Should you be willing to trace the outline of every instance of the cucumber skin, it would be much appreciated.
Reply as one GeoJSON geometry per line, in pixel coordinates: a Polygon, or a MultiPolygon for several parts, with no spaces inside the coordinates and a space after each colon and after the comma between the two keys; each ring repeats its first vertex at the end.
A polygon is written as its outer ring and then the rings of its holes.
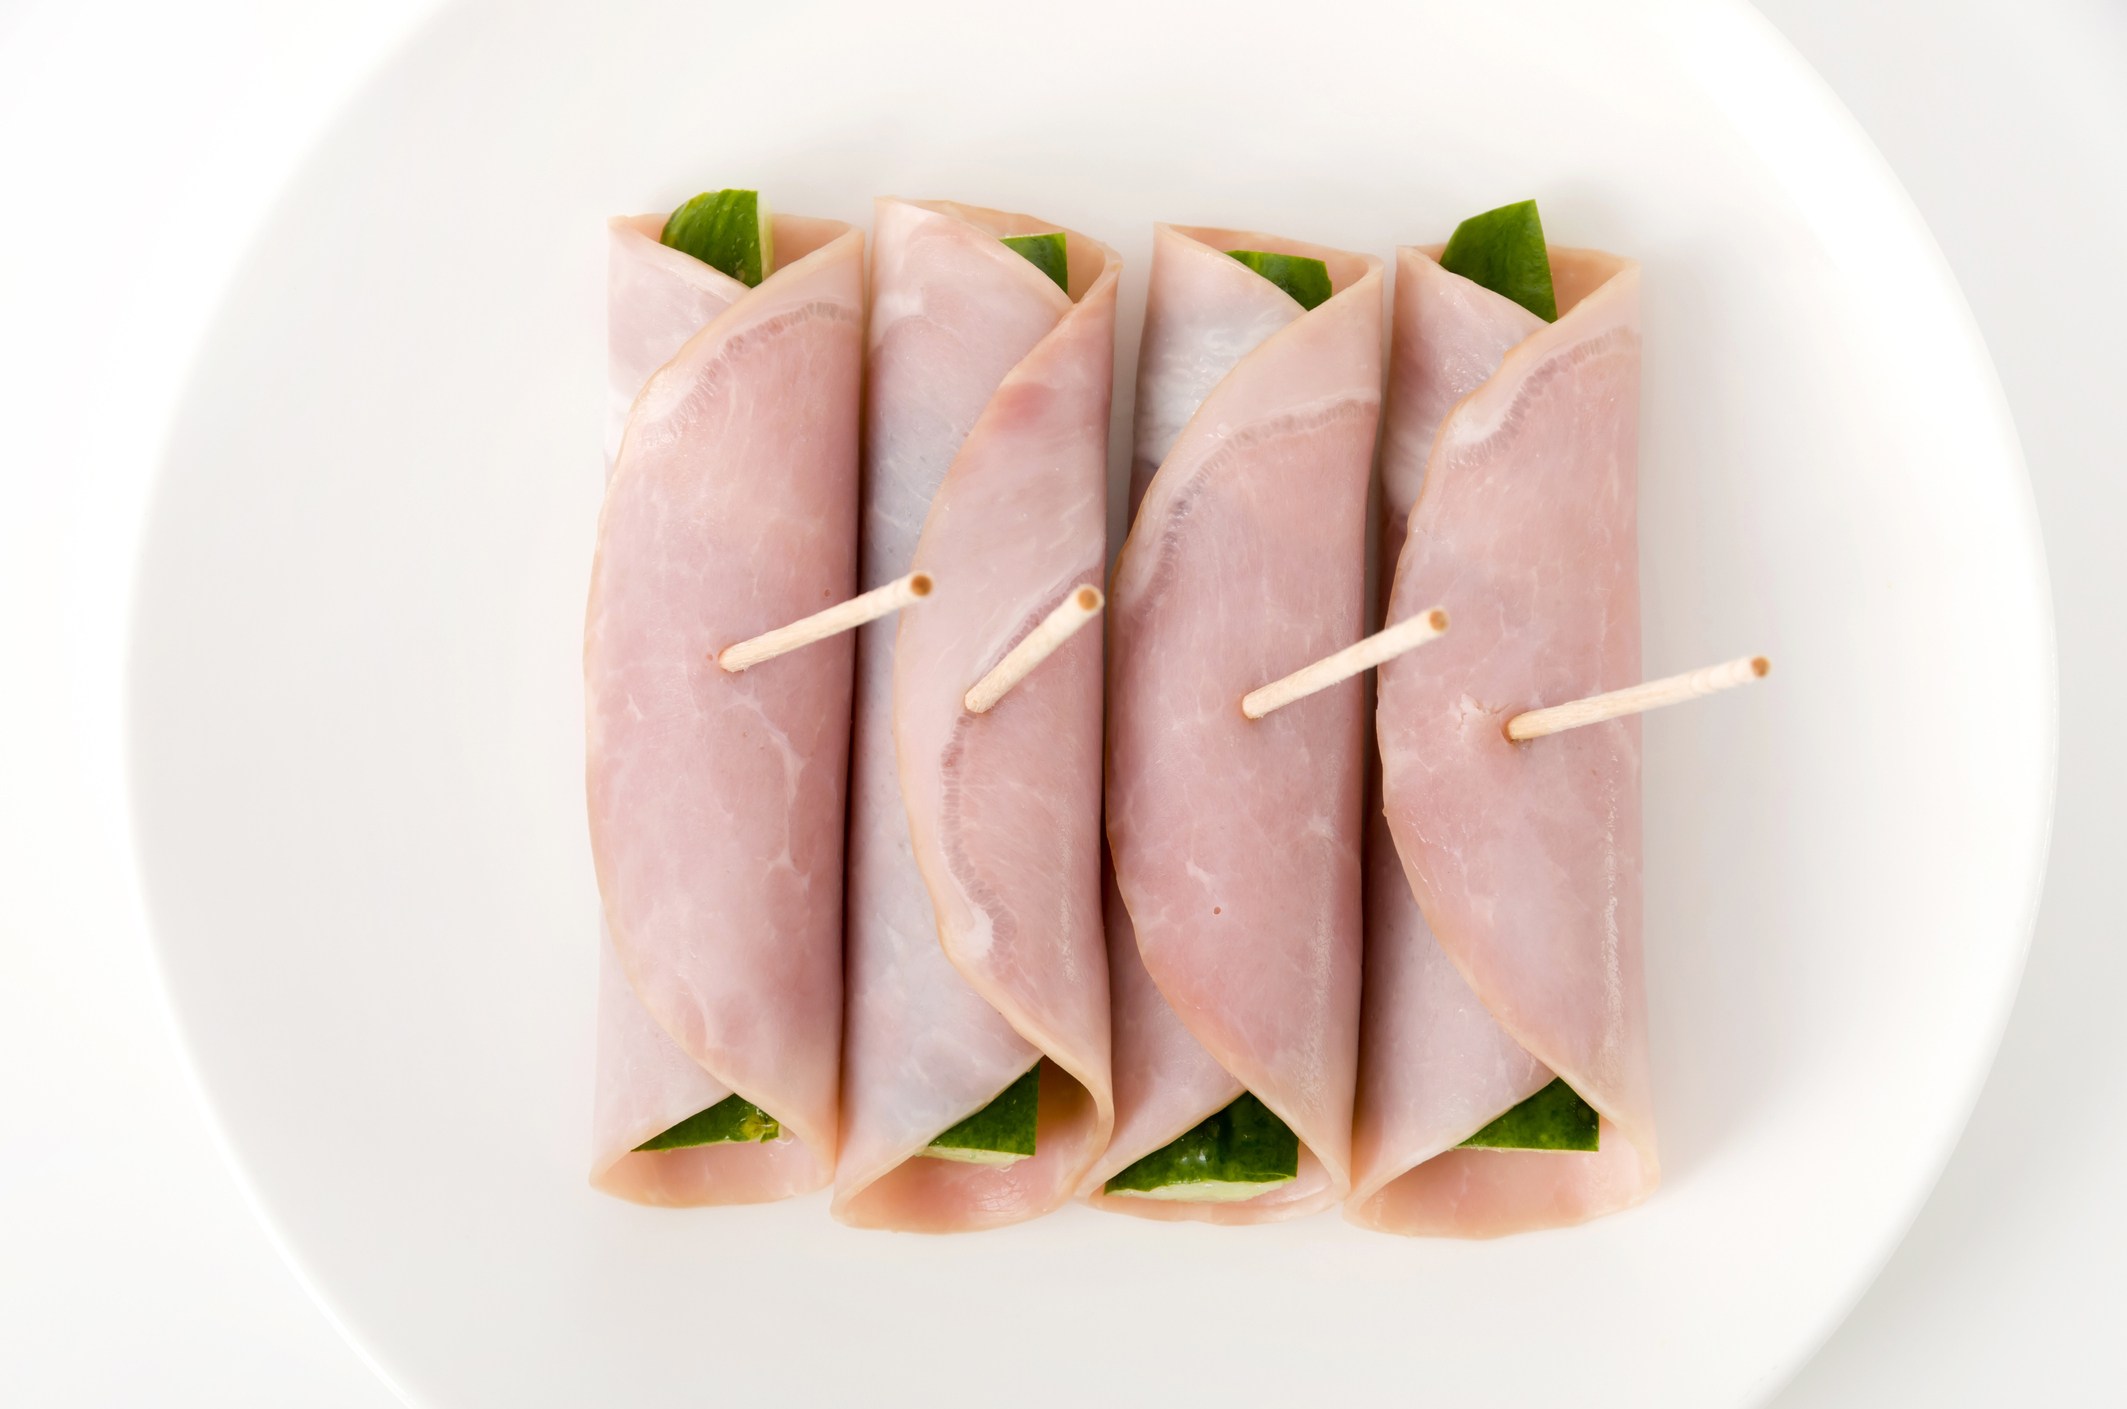
{"type": "Polygon", "coordinates": [[[729,189],[699,194],[670,214],[660,235],[660,242],[690,255],[750,287],[757,287],[766,275],[757,191],[729,189]]]}
{"type": "Polygon", "coordinates": [[[1068,263],[1065,233],[1061,231],[1040,234],[1000,237],[1002,243],[1024,257],[1068,295],[1068,263]]]}
{"type": "Polygon", "coordinates": [[[1238,1099],[1174,1141],[1136,1161],[1105,1182],[1103,1192],[1113,1194],[1148,1191],[1187,1183],[1210,1182],[1273,1185],[1297,1177],[1298,1136],[1252,1093],[1244,1092],[1238,1099]]]}
{"type": "Polygon", "coordinates": [[[776,1139],[780,1133],[779,1123],[751,1103],[734,1094],[716,1104],[674,1125],[635,1148],[635,1152],[650,1152],[720,1143],[744,1143],[776,1139]]]}
{"type": "Polygon", "coordinates": [[[1600,1116],[1562,1077],[1556,1079],[1494,1120],[1462,1143],[1462,1147],[1594,1152],[1599,1149],[1600,1116]]]}
{"type": "Polygon", "coordinates": [[[1439,259],[1442,267],[1512,300],[1548,322],[1556,322],[1558,313],[1547,247],[1536,202],[1532,199],[1494,209],[1463,221],[1453,233],[1439,259]]]}
{"type": "Polygon", "coordinates": [[[1037,1063],[985,1106],[930,1141],[932,1147],[994,1151],[1017,1156],[1033,1156],[1036,1152],[1041,1061],[1037,1063]]]}
{"type": "Polygon", "coordinates": [[[1318,307],[1332,296],[1332,286],[1324,261],[1308,257],[1249,250],[1232,250],[1225,253],[1275,284],[1309,312],[1318,307]]]}

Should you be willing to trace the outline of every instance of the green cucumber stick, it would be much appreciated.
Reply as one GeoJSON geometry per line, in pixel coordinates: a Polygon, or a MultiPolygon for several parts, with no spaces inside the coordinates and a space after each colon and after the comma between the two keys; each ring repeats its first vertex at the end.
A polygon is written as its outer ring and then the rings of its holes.
{"type": "Polygon", "coordinates": [[[1186,1202],[1232,1202],[1251,1198],[1293,1180],[1297,1176],[1298,1142],[1296,1134],[1252,1093],[1244,1092],[1238,1099],[1174,1141],[1131,1164],[1104,1183],[1103,1193],[1186,1202]]]}
{"type": "Polygon", "coordinates": [[[936,1137],[921,1154],[935,1158],[995,1166],[1009,1165],[1035,1154],[1040,1083],[1042,1064],[1038,1062],[981,1109],[936,1137]]]}
{"type": "Polygon", "coordinates": [[[639,1151],[658,1151],[712,1144],[766,1141],[777,1138],[780,1132],[779,1123],[756,1106],[735,1094],[676,1124],[635,1148],[639,1151]]]}
{"type": "Polygon", "coordinates": [[[772,217],[767,203],[753,190],[729,189],[699,194],[674,211],[664,224],[660,242],[690,255],[750,287],[757,286],[774,268],[772,217]]]}
{"type": "Polygon", "coordinates": [[[1533,199],[1504,206],[1467,219],[1456,228],[1439,259],[1441,266],[1513,301],[1548,322],[1556,321],[1558,314],[1548,252],[1536,203],[1533,199]]]}
{"type": "Polygon", "coordinates": [[[1309,312],[1331,298],[1332,287],[1325,262],[1318,259],[1252,250],[1225,251],[1231,257],[1271,281],[1309,312]]]}
{"type": "Polygon", "coordinates": [[[1038,234],[1001,237],[1001,242],[1024,257],[1068,295],[1068,265],[1065,233],[1061,231],[1038,234]]]}
{"type": "Polygon", "coordinates": [[[1599,1114],[1562,1078],[1554,1078],[1549,1084],[1497,1118],[1461,1144],[1466,1147],[1509,1148],[1593,1152],[1599,1149],[1599,1114]]]}

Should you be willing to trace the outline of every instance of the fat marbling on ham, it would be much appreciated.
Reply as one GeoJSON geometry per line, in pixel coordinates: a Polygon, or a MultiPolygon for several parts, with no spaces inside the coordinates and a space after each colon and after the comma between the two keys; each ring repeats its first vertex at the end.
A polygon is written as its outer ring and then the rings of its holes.
{"type": "Polygon", "coordinates": [[[1408,1234],[1485,1237],[1579,1222],[1641,1201],[1659,1180],[1650,1097],[1641,957],[1639,721],[1629,717],[1518,745],[1503,733],[1511,715],[1640,681],[1636,482],[1639,355],[1637,265],[1596,251],[1550,250],[1560,318],[1550,325],[1513,302],[1439,267],[1439,249],[1399,249],[1384,470],[1384,565],[1395,564],[1386,620],[1445,604],[1456,628],[1429,648],[1381,667],[1377,721],[1384,806],[1371,821],[1364,1030],[1354,1141],[1355,1185],[1346,1216],[1362,1226],[1408,1234]],[[1552,1080],[1561,1076],[1602,1116],[1596,1153],[1456,1147],[1552,1080]]]}
{"type": "Polygon", "coordinates": [[[1362,692],[1354,679],[1253,722],[1240,712],[1242,695],[1358,639],[1363,623],[1365,514],[1380,401],[1382,280],[1380,260],[1246,231],[1157,226],[1138,388],[1132,526],[1113,577],[1107,821],[1116,885],[1112,935],[1118,1135],[1080,1187],[1094,1206],[1153,1218],[1242,1223],[1294,1218],[1338,1202],[1348,1193],[1361,966],[1362,692]],[[1102,1182],[1230,1104],[1245,1088],[1292,1128],[1301,1142],[1298,1178],[1243,1202],[1201,1203],[1104,1195],[1102,1182]],[[1238,248],[1322,259],[1334,296],[1312,311],[1224,252],[1238,248]]]}
{"type": "Polygon", "coordinates": [[[713,664],[716,650],[849,596],[854,584],[863,304],[862,234],[844,223],[780,215],[774,227],[778,268],[754,290],[658,240],[663,215],[610,221],[608,482],[587,614],[585,653],[588,799],[593,850],[603,902],[592,1184],[642,1204],[685,1205],[761,1202],[820,1188],[831,1178],[837,1135],[844,791],[851,690],[850,642],[827,641],[732,677],[713,664]],[[782,1123],[778,1139],[638,1153],[635,1146],[736,1092],[782,1123]]]}
{"type": "Polygon", "coordinates": [[[1098,633],[1082,631],[983,716],[962,708],[966,691],[1072,590],[1098,582],[1105,562],[1105,487],[1118,259],[1105,245],[1067,231],[1068,293],[1000,239],[1058,229],[1029,217],[947,203],[880,199],[876,208],[865,453],[862,578],[867,589],[921,568],[938,584],[921,605],[860,631],[851,798],[844,1132],[832,1212],[852,1225],[944,1233],[1030,1219],[1060,1206],[1107,1143],[1112,1117],[1099,851],[1102,654],[1098,633]],[[921,1157],[930,1140],[986,1105],[1041,1059],[1037,1153],[1004,1167],[921,1157]]]}

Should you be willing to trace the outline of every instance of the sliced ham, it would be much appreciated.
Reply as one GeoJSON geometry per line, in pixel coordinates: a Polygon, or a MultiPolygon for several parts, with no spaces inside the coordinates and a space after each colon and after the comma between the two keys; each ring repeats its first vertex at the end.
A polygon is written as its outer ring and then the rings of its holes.
{"type": "MultiPolygon", "coordinates": [[[[651,1018],[629,985],[602,914],[598,941],[599,987],[593,1122],[593,1185],[637,1202],[667,1204],[685,1201],[684,1186],[668,1192],[663,1175],[686,1161],[628,1156],[636,1144],[732,1094],[690,1057],[651,1018]]],[[[701,261],[659,243],[665,214],[615,217],[608,222],[608,395],[604,442],[605,473],[610,480],[633,402],[652,374],[676,355],[685,342],[746,291],[745,285],[701,261]]]]}
{"type": "Polygon", "coordinates": [[[748,291],[746,285],[697,258],[661,244],[660,237],[667,215],[652,214],[609,219],[607,291],[608,393],[604,443],[607,475],[612,473],[633,403],[652,375],[674,357],[689,339],[748,291]]]}
{"type": "Polygon", "coordinates": [[[1254,248],[1246,245],[1216,246],[1218,238],[1269,239],[1251,232],[1196,231],[1214,242],[1210,247],[1179,226],[1155,226],[1152,284],[1140,343],[1128,517],[1134,522],[1149,483],[1202,403],[1242,358],[1303,314],[1301,306],[1274,283],[1232,259],[1203,257],[1204,249],[1254,248]]]}
{"type": "Polygon", "coordinates": [[[948,1232],[1014,1223],[1058,1208],[1108,1142],[1112,1111],[1099,843],[1103,660],[1098,632],[1082,631],[983,716],[963,709],[966,690],[1080,584],[1098,584],[1105,561],[1106,448],[1119,259],[1105,245],[1068,233],[1069,295],[999,238],[1058,229],[1025,216],[942,203],[882,199],[876,207],[862,560],[867,588],[922,568],[938,585],[922,604],[860,633],[850,835],[845,1136],[835,1180],[834,1216],[857,1226],[948,1232]],[[921,1157],[932,1138],[977,1111],[1044,1058],[1036,1155],[1002,1168],[921,1157]]]}
{"type": "Polygon", "coordinates": [[[1363,629],[1365,509],[1380,401],[1382,282],[1380,261],[1253,232],[1157,226],[1136,421],[1142,499],[1113,577],[1107,824],[1122,912],[1116,916],[1115,1047],[1118,1138],[1080,1187],[1094,1206],[1151,1218],[1247,1223],[1298,1217],[1342,1200],[1350,1188],[1350,1128],[1360,1009],[1362,696],[1356,679],[1251,723],[1239,711],[1242,694],[1355,641],[1363,629]],[[1300,1177],[1245,1202],[1198,1203],[1103,1195],[1101,1181],[1217,1112],[1246,1088],[1300,1137],[1300,1177]],[[1334,296],[1311,313],[1223,251],[1248,248],[1323,259],[1334,296]],[[1130,930],[1141,967],[1126,963],[1130,930]]]}
{"type": "Polygon", "coordinates": [[[1637,265],[1592,251],[1550,251],[1561,316],[1553,325],[1439,266],[1437,249],[1399,249],[1384,475],[1384,562],[1396,564],[1386,620],[1444,604],[1456,625],[1444,639],[1381,668],[1377,722],[1384,806],[1370,838],[1365,1020],[1348,1219],[1363,1226],[1408,1234],[1484,1237],[1584,1221],[1643,1200],[1659,1179],[1649,1087],[1640,939],[1639,728],[1628,718],[1518,745],[1503,735],[1512,714],[1639,682],[1636,476],[1639,361],[1637,265]],[[1597,1153],[1457,1148],[1462,1141],[1553,1079],[1560,1075],[1602,1115],[1597,1153]]]}
{"type": "Polygon", "coordinates": [[[731,677],[713,664],[716,650],[851,595],[854,583],[863,305],[862,234],[841,222],[776,218],[777,270],[755,290],[657,242],[662,215],[611,222],[609,364],[615,416],[608,426],[609,479],[586,619],[587,800],[603,911],[592,1183],[644,1204],[756,1203],[817,1189],[830,1179],[837,1139],[843,819],[852,658],[847,639],[822,643],[731,677]],[[638,1153],[636,1145],[735,1092],[782,1123],[777,1140],[638,1153]]]}

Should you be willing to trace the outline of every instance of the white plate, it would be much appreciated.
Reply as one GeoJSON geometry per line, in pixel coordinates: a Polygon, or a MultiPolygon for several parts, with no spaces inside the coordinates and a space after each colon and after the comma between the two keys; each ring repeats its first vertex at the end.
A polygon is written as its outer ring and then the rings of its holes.
{"type": "Polygon", "coordinates": [[[427,1405],[1003,1399],[1022,1404],[1251,1400],[1726,1405],[1765,1397],[1835,1323],[1904,1230],[1963,1122],[2012,997],[2042,868],[2054,753],[2051,630],[2040,547],[2011,427],[1958,293],[1893,179],[1803,66],[1751,12],[1730,3],[1187,7],[830,4],[754,11],[693,3],[458,10],[427,32],[359,102],[289,193],[208,341],[175,431],[143,558],[131,690],[139,857],[167,988],[211,1106],[263,1213],[338,1319],[406,1394],[427,1405]],[[1127,390],[1151,220],[1218,221],[1370,250],[1441,238],[1460,215],[1535,193],[1554,239],[1630,252],[1646,265],[1642,543],[1649,673],[1765,650],[1778,665],[1767,686],[1650,718],[1646,729],[1648,970],[1666,1185],[1643,1209],[1581,1229],[1471,1246],[1369,1236],[1330,1217],[1243,1232],[1065,1212],[1023,1228],[952,1240],[852,1232],[827,1220],[823,1196],[765,1209],[659,1213],[602,1199],[585,1186],[596,911],[581,800],[580,619],[598,497],[603,219],[731,181],[762,186],[782,209],[861,220],[881,190],[1033,210],[1112,240],[1127,258],[1119,378],[1127,390]]]}

